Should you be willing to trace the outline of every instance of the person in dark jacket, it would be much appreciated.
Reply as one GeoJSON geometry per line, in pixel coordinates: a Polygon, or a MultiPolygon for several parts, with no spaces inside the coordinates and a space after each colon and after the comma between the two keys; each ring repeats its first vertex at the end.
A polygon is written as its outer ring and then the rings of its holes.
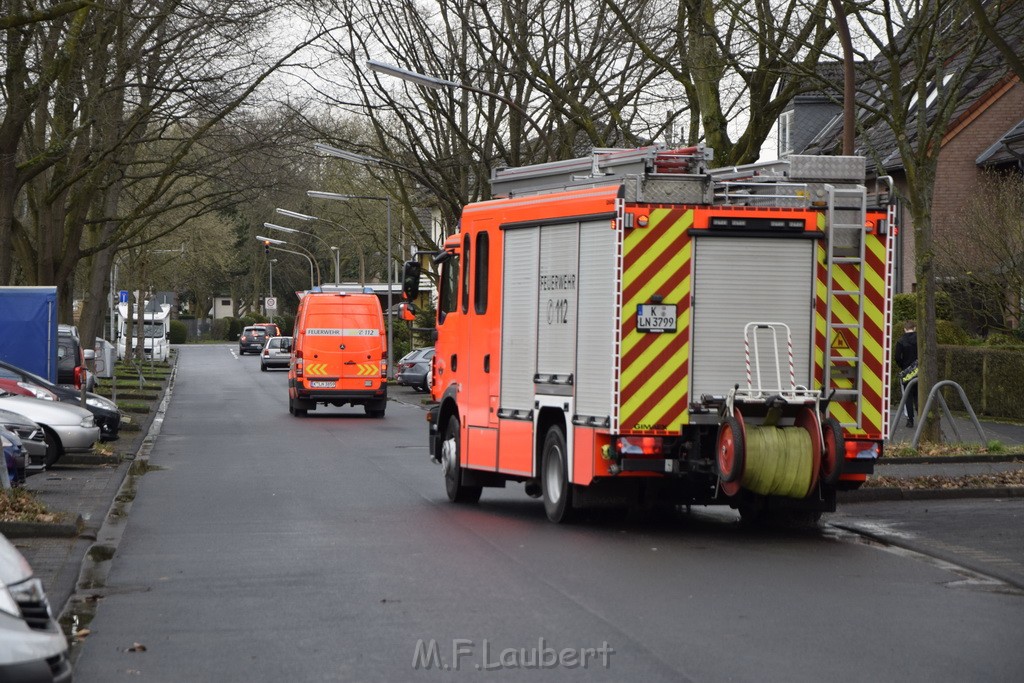
{"type": "MultiPolygon", "coordinates": [[[[904,324],[904,333],[898,341],[895,348],[895,361],[900,369],[900,378],[901,386],[905,393],[908,384],[917,377],[918,355],[916,324],[916,320],[906,320],[904,324]]],[[[907,427],[913,427],[915,415],[917,411],[918,396],[916,385],[904,404],[907,417],[907,427]]]]}

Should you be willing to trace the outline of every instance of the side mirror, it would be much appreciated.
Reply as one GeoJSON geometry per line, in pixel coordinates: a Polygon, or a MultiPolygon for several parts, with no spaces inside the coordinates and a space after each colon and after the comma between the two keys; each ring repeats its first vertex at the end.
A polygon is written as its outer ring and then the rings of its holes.
{"type": "Polygon", "coordinates": [[[400,314],[399,316],[401,320],[409,322],[415,321],[416,309],[415,305],[411,303],[403,303],[399,305],[400,310],[400,314]]]}
{"type": "Polygon", "coordinates": [[[418,261],[411,260],[404,263],[402,292],[410,302],[417,297],[419,293],[419,285],[422,267],[418,261]]]}

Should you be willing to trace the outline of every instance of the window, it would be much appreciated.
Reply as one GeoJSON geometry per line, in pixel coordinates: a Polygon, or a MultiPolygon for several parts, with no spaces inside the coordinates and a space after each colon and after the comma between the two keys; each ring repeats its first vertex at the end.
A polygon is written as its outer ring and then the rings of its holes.
{"type": "Polygon", "coordinates": [[[485,231],[477,234],[476,249],[477,253],[476,260],[474,292],[474,309],[477,314],[485,314],[487,309],[489,252],[489,235],[485,231]]]}
{"type": "Polygon", "coordinates": [[[471,242],[470,235],[466,234],[463,242],[462,283],[462,290],[461,294],[462,308],[462,313],[468,313],[469,301],[470,277],[470,254],[471,242]]]}
{"type": "Polygon", "coordinates": [[[779,157],[793,152],[792,141],[792,130],[794,113],[793,109],[782,113],[779,118],[778,127],[778,135],[779,157]]]}
{"type": "Polygon", "coordinates": [[[221,305],[224,306],[231,306],[231,300],[229,299],[222,299],[221,301],[221,305]]]}
{"type": "Polygon", "coordinates": [[[438,322],[442,324],[447,314],[455,311],[457,306],[457,285],[459,269],[459,256],[453,255],[442,266],[438,307],[438,322]]]}

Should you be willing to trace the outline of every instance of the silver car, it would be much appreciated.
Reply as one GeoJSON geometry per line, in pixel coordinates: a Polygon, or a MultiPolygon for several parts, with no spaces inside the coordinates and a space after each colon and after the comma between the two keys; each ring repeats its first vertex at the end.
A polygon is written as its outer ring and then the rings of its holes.
{"type": "Polygon", "coordinates": [[[31,568],[17,549],[0,534],[0,681],[52,681],[56,683],[69,683],[72,678],[72,670],[67,657],[68,645],[66,638],[54,620],[41,581],[34,577],[31,568]]]}
{"type": "Polygon", "coordinates": [[[289,366],[292,344],[292,337],[277,336],[268,338],[261,352],[261,358],[260,367],[261,371],[265,371],[271,367],[281,367],[286,368],[289,366]]]}
{"type": "Polygon", "coordinates": [[[28,397],[6,394],[0,396],[0,408],[19,414],[44,427],[44,437],[48,447],[46,462],[47,466],[53,465],[64,453],[89,452],[100,435],[100,429],[96,424],[92,413],[85,409],[65,403],[46,401],[28,397]]]}
{"type": "Polygon", "coordinates": [[[0,409],[0,428],[4,428],[18,435],[28,455],[27,471],[29,474],[43,470],[48,448],[45,439],[44,431],[41,426],[19,414],[8,410],[0,409]]]}

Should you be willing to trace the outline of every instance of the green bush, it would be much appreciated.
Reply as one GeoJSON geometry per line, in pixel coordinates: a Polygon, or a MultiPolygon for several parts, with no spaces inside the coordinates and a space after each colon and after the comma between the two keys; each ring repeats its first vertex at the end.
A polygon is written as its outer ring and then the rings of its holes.
{"type": "Polygon", "coordinates": [[[186,324],[178,320],[171,320],[170,322],[169,341],[173,344],[181,344],[186,342],[188,329],[186,324]]]}
{"type": "Polygon", "coordinates": [[[978,341],[962,328],[955,324],[946,320],[938,320],[936,323],[936,337],[939,344],[959,346],[970,346],[978,341]]]}
{"type": "Polygon", "coordinates": [[[1024,402],[1019,401],[1018,390],[1024,383],[1024,350],[1017,348],[995,348],[980,346],[943,346],[938,349],[938,372],[940,380],[952,380],[961,385],[978,414],[1010,419],[1024,419],[1024,402]]]}
{"type": "Polygon", "coordinates": [[[243,319],[235,318],[227,318],[228,323],[228,327],[225,339],[228,341],[238,341],[242,331],[246,325],[243,319]]]}
{"type": "Polygon", "coordinates": [[[1008,347],[1020,346],[1024,343],[1014,335],[1003,333],[992,333],[985,340],[985,344],[988,346],[1008,347]]]}
{"type": "MultiPolygon", "coordinates": [[[[910,319],[917,319],[917,293],[902,293],[894,295],[893,302],[893,323],[901,330],[903,321],[910,319]]],[[[936,318],[942,320],[953,320],[953,300],[947,292],[936,292],[936,318]]]]}

